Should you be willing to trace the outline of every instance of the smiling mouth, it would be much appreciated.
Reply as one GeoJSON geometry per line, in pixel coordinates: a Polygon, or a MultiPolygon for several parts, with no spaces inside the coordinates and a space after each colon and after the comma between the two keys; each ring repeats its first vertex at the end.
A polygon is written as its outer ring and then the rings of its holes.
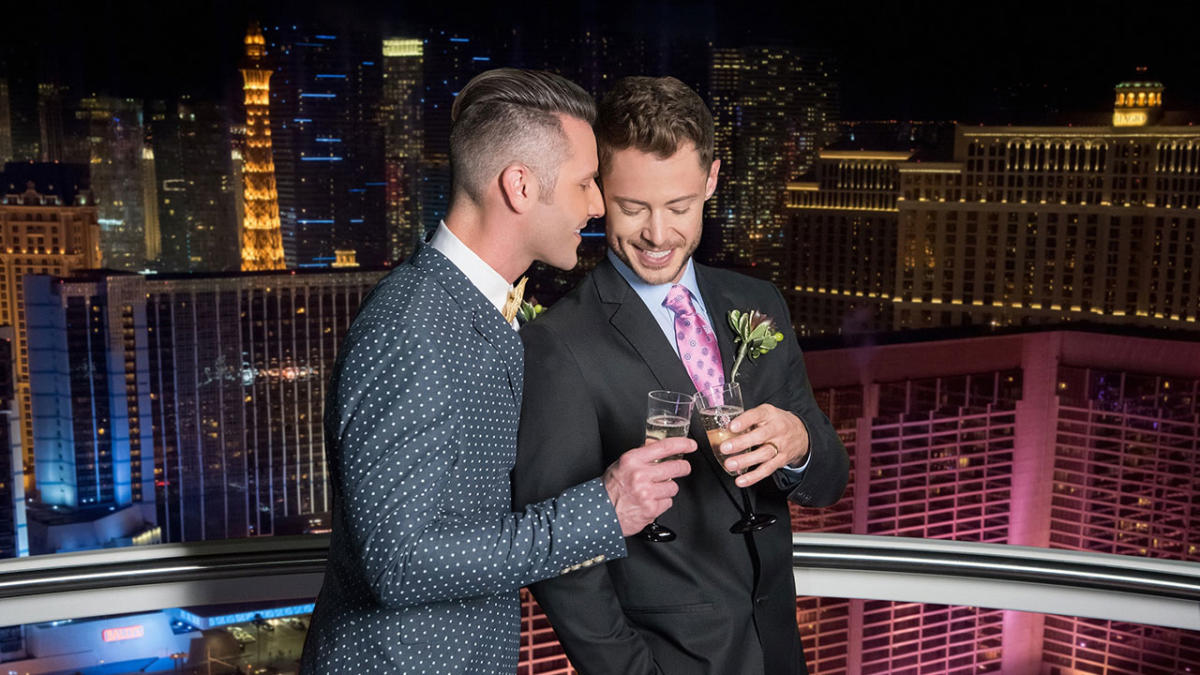
{"type": "Polygon", "coordinates": [[[639,249],[638,250],[643,259],[650,263],[662,263],[667,261],[672,256],[674,249],[656,250],[639,249]]]}

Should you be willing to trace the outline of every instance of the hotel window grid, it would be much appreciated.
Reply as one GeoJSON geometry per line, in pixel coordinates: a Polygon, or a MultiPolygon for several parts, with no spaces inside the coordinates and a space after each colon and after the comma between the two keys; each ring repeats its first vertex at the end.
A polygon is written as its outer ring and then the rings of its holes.
{"type": "Polygon", "coordinates": [[[364,272],[303,275],[263,275],[191,280],[181,278],[150,285],[149,335],[156,447],[161,449],[156,470],[160,477],[159,511],[166,541],[179,541],[304,532],[312,516],[329,513],[331,507],[322,424],[326,380],[339,346],[359,304],[381,274],[364,272]]]}
{"type": "MultiPolygon", "coordinates": [[[[805,509],[793,504],[789,505],[793,532],[816,532],[850,534],[853,528],[855,484],[853,479],[857,442],[857,424],[863,413],[863,389],[860,385],[816,390],[814,394],[819,408],[827,414],[845,445],[851,461],[849,482],[841,500],[826,509],[805,509]]],[[[844,675],[848,674],[847,653],[850,636],[851,601],[843,598],[817,597],[797,597],[796,613],[808,666],[812,671],[828,675],[844,675]]]]}
{"type": "MultiPolygon", "coordinates": [[[[1059,368],[1057,387],[1060,402],[1055,449],[1050,545],[1057,548],[1200,561],[1200,509],[1193,496],[1200,488],[1195,474],[1200,438],[1200,380],[1195,379],[1063,365],[1059,368]]],[[[1047,664],[1083,672],[1179,673],[1200,662],[1200,634],[1106,621],[1047,616],[1044,637],[1047,664]]]]}

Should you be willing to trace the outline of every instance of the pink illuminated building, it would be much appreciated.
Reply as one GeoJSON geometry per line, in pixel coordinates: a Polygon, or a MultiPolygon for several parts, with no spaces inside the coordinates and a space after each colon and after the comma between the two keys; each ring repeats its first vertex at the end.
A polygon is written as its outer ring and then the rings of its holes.
{"type": "MultiPolygon", "coordinates": [[[[854,461],[851,490],[831,511],[793,511],[794,530],[952,539],[1200,561],[1200,480],[1194,475],[1200,452],[1200,342],[1065,331],[1052,331],[808,352],[806,361],[819,401],[841,432],[854,461]],[[852,512],[853,526],[842,521],[852,512]]],[[[988,673],[1051,674],[1200,672],[1200,634],[1181,630],[1020,612],[875,601],[800,598],[797,606],[813,673],[988,673]]]]}

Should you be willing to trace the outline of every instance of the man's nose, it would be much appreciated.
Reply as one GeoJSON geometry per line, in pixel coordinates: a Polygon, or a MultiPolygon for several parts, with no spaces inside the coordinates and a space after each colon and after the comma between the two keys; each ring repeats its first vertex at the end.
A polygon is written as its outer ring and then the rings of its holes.
{"type": "Polygon", "coordinates": [[[602,194],[594,180],[591,187],[588,191],[588,216],[592,219],[601,217],[605,215],[605,208],[602,194]]]}
{"type": "Polygon", "coordinates": [[[655,246],[665,243],[668,234],[666,225],[664,222],[662,211],[653,208],[650,213],[646,226],[643,231],[643,237],[649,243],[655,246]]]}

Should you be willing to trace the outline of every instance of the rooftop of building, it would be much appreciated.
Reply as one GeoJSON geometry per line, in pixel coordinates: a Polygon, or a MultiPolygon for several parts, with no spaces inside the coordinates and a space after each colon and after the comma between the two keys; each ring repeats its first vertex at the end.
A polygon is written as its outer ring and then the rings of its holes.
{"type": "Polygon", "coordinates": [[[27,506],[27,512],[31,521],[48,526],[55,526],[94,522],[111,516],[116,513],[133,507],[129,505],[122,506],[108,505],[101,505],[75,508],[30,501],[27,506]]]}
{"type": "Polygon", "coordinates": [[[1124,81],[1116,85],[1116,89],[1163,89],[1164,87],[1163,83],[1155,81],[1124,81]]]}
{"type": "Polygon", "coordinates": [[[285,276],[290,277],[317,277],[343,274],[383,274],[390,271],[391,267],[355,267],[353,268],[312,268],[257,271],[196,272],[188,273],[180,272],[160,273],[152,271],[144,272],[134,272],[104,268],[79,270],[73,271],[70,276],[59,277],[60,280],[69,283],[92,283],[114,278],[142,277],[149,281],[202,280],[222,279],[265,278],[285,276]]]}
{"type": "Polygon", "coordinates": [[[56,197],[59,205],[74,205],[81,197],[91,204],[90,187],[90,171],[87,165],[55,162],[6,162],[0,176],[0,199],[11,196],[24,197],[30,190],[43,197],[56,197]]]}
{"type": "MultiPolygon", "coordinates": [[[[1106,112],[1083,112],[1051,113],[1026,119],[1019,124],[1008,122],[997,122],[993,120],[981,120],[962,124],[966,129],[975,126],[1025,128],[1054,128],[1097,127],[1113,130],[1113,114],[1111,110],[1106,112]]],[[[1164,110],[1159,117],[1140,127],[1119,127],[1117,131],[1136,131],[1159,128],[1172,128],[1200,126],[1200,111],[1164,110]]]]}
{"type": "Polygon", "coordinates": [[[897,331],[807,337],[799,339],[803,351],[810,352],[838,349],[948,341],[977,338],[1006,337],[1028,334],[1060,332],[1099,334],[1130,338],[1141,338],[1196,343],[1200,343],[1200,330],[1188,330],[1078,322],[1057,324],[993,327],[982,325],[913,329],[897,331]]]}

